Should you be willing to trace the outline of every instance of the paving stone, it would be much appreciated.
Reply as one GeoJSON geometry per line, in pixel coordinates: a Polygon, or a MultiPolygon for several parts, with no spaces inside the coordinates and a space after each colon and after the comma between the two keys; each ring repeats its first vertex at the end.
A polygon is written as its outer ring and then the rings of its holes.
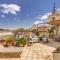
{"type": "Polygon", "coordinates": [[[27,47],[27,45],[22,53],[21,58],[21,60],[49,60],[49,59],[53,60],[52,55],[52,51],[56,48],[48,46],[43,44],[35,43],[34,45],[33,43],[31,47],[27,47]]]}

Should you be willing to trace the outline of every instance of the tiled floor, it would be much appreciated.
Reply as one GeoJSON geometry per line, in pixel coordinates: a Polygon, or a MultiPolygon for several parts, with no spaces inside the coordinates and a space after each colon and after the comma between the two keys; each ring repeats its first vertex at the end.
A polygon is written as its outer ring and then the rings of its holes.
{"type": "Polygon", "coordinates": [[[51,41],[48,43],[43,43],[39,42],[41,43],[35,43],[31,45],[33,46],[25,46],[23,50],[20,58],[6,58],[6,59],[4,58],[0,58],[0,60],[53,60],[52,52],[57,48],[54,48],[60,45],[60,43],[58,42],[56,42],[52,40],[53,41],[51,41]]]}
{"type": "Polygon", "coordinates": [[[23,51],[21,55],[21,56],[20,60],[53,60],[52,55],[52,50],[53,52],[55,48],[53,47],[52,47],[38,43],[34,43],[34,45],[33,43],[31,47],[28,47],[26,46],[23,51]]]}

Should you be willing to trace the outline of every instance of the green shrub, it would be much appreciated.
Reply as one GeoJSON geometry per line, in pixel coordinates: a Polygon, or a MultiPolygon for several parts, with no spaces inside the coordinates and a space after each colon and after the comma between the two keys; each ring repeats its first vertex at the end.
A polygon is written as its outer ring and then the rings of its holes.
{"type": "Polygon", "coordinates": [[[5,39],[7,40],[4,40],[8,43],[12,43],[13,39],[13,36],[7,36],[5,39]]]}
{"type": "Polygon", "coordinates": [[[26,44],[27,40],[24,38],[19,38],[18,40],[17,38],[17,43],[15,43],[19,46],[23,45],[24,47],[26,44]]]}

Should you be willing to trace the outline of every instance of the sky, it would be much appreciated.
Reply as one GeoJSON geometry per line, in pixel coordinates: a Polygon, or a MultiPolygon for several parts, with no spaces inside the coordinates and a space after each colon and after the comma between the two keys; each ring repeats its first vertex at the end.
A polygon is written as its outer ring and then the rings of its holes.
{"type": "Polygon", "coordinates": [[[51,13],[53,9],[54,2],[55,2],[57,10],[60,10],[60,0],[0,0],[0,30],[1,28],[8,29],[12,29],[25,28],[31,28],[33,24],[41,23],[42,22],[46,22],[47,20],[47,18],[51,13]]]}

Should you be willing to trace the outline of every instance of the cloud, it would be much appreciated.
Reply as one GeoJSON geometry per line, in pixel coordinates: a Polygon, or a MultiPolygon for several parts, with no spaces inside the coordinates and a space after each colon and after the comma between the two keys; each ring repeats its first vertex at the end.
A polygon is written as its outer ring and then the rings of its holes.
{"type": "Polygon", "coordinates": [[[47,19],[50,14],[51,16],[51,13],[46,13],[41,16],[42,15],[40,15],[35,18],[37,18],[42,20],[46,20],[47,19]]]}
{"type": "Polygon", "coordinates": [[[5,15],[1,15],[2,18],[5,18],[5,15]]]}
{"type": "Polygon", "coordinates": [[[21,7],[16,4],[0,4],[1,12],[7,14],[12,13],[10,14],[14,14],[14,15],[21,10],[21,7]]]}
{"type": "Polygon", "coordinates": [[[35,18],[40,19],[41,17],[41,15],[39,15],[35,18]]]}
{"type": "Polygon", "coordinates": [[[60,12],[60,8],[55,9],[60,12]]]}
{"type": "Polygon", "coordinates": [[[43,23],[43,21],[35,21],[33,24],[35,25],[41,23],[43,23]]]}
{"type": "MultiPolygon", "coordinates": [[[[52,12],[47,12],[49,13],[45,13],[41,16],[42,15],[38,15],[36,18],[38,19],[45,20],[49,17],[48,16],[52,14],[52,12]]],[[[60,12],[60,8],[56,8],[56,11],[60,12]]]]}
{"type": "Polygon", "coordinates": [[[49,24],[44,24],[44,22],[42,21],[36,21],[32,24],[39,27],[49,26],[49,24]]]}

